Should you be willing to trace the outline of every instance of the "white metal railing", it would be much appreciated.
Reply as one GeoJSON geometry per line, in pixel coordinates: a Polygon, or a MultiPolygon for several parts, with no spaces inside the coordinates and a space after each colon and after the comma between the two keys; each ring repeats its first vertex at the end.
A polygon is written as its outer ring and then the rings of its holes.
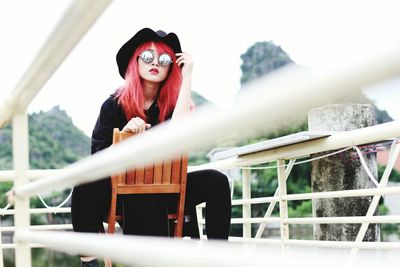
{"type": "Polygon", "coordinates": [[[97,19],[111,2],[110,0],[100,0],[96,1],[84,0],[74,0],[47,41],[25,73],[11,94],[0,106],[0,128],[11,120],[12,116],[17,112],[24,112],[30,103],[69,54],[75,46],[92,26],[97,19]]]}
{"type": "MultiPolygon", "coordinates": [[[[319,151],[330,150],[335,148],[339,148],[339,145],[344,146],[351,144],[361,144],[384,139],[399,135],[399,131],[398,122],[393,122],[385,124],[335,135],[319,140],[310,141],[306,143],[289,146],[274,150],[275,156],[274,154],[274,159],[279,158],[283,153],[286,157],[293,156],[298,157],[298,156],[316,152],[319,151]]],[[[260,152],[257,159],[255,156],[251,161],[268,161],[273,159],[273,157],[268,158],[268,153],[260,152]],[[261,156],[265,156],[267,153],[267,156],[263,160],[261,156]]],[[[115,156],[115,153],[119,154],[111,149],[104,152],[104,153],[107,158],[111,158],[115,156]],[[114,153],[112,156],[106,154],[114,153]]],[[[54,179],[56,177],[52,177],[30,183],[32,184],[45,183],[49,183],[50,179],[54,179]]],[[[28,192],[35,193],[40,192],[40,186],[35,185],[33,190],[26,186],[28,192]],[[35,188],[39,188],[37,192],[35,188]]],[[[231,160],[232,166],[239,164],[237,162],[243,162],[241,157],[236,159],[236,162],[231,160]]],[[[94,157],[84,160],[77,164],[83,164],[89,161],[95,161],[94,157]]],[[[72,169],[76,176],[80,174],[77,170],[73,170],[74,165],[65,170],[67,171],[72,169]]],[[[175,125],[166,125],[172,129],[175,125]]],[[[222,160],[223,166],[226,166],[226,162],[222,160]]],[[[282,197],[275,200],[282,200],[284,196],[280,196],[282,197]]],[[[149,131],[147,135],[148,135],[152,132],[149,131]]],[[[63,175],[64,172],[59,174],[59,175],[63,175]]],[[[248,158],[252,156],[244,156],[248,158]]],[[[102,157],[101,153],[99,157],[102,157]]]]}
{"type": "MultiPolygon", "coordinates": [[[[185,241],[169,240],[138,239],[70,233],[41,233],[29,231],[29,196],[38,193],[72,186],[85,182],[93,181],[125,169],[172,157],[177,154],[188,150],[212,145],[216,139],[236,132],[238,137],[244,137],[271,130],[266,125],[284,125],[289,117],[293,118],[293,114],[304,114],[311,108],[329,103],[332,98],[338,99],[360,91],[365,86],[400,74],[400,50],[386,51],[372,57],[366,57],[363,62],[341,66],[337,69],[324,72],[314,72],[295,66],[290,67],[250,83],[232,108],[221,110],[211,107],[200,108],[194,113],[175,121],[158,126],[132,139],[73,164],[59,172],[33,182],[28,181],[27,107],[48,79],[83,35],[107,6],[110,1],[75,1],[45,46],[11,95],[0,107],[0,126],[13,119],[13,149],[15,173],[14,188],[12,193],[15,203],[15,234],[17,267],[31,266],[30,243],[39,243],[63,251],[77,252],[109,257],[114,260],[129,264],[145,264],[155,266],[164,266],[166,262],[176,265],[205,266],[218,261],[220,266],[241,266],[245,265],[260,266],[271,260],[263,258],[263,254],[254,249],[244,251],[249,253],[238,253],[228,244],[214,246],[213,242],[199,245],[185,241]],[[262,124],[255,120],[260,113],[275,115],[265,118],[262,124]],[[171,257],[170,249],[174,252],[178,249],[181,253],[179,257],[171,257]],[[154,250],[158,250],[158,256],[154,257],[154,250]],[[132,245],[139,249],[131,250],[132,245]],[[199,252],[199,247],[205,251],[199,252]]],[[[274,201],[280,203],[281,244],[298,244],[302,242],[288,239],[288,223],[295,222],[292,218],[287,218],[287,204],[286,185],[287,171],[284,166],[284,159],[290,159],[314,153],[383,140],[400,136],[400,121],[334,135],[330,137],[245,156],[203,165],[192,169],[209,168],[224,169],[237,166],[246,166],[263,162],[278,161],[279,190],[274,201]]],[[[350,247],[367,247],[373,245],[359,243],[340,243],[350,247]]],[[[398,248],[398,244],[386,245],[377,243],[372,246],[398,248]]],[[[320,246],[325,246],[336,243],[319,242],[320,246]]],[[[386,217],[387,220],[397,221],[398,217],[386,217]]],[[[252,218],[243,218],[248,223],[252,223],[252,218]]],[[[331,222],[340,219],[331,217],[331,222]]]]}

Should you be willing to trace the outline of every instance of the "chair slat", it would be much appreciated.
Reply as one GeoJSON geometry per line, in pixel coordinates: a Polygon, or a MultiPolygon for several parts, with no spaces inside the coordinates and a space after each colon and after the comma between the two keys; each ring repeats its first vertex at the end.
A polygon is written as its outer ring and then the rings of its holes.
{"type": "Polygon", "coordinates": [[[135,184],[144,184],[144,166],[137,166],[135,176],[135,184]]]}
{"type": "Polygon", "coordinates": [[[163,166],[163,164],[161,163],[157,164],[155,164],[154,167],[154,184],[161,184],[162,182],[163,166]]]}
{"type": "MultiPolygon", "coordinates": [[[[135,184],[135,170],[129,170],[128,172],[127,170],[126,177],[126,184],[135,184]]],[[[123,177],[123,174],[122,175],[123,177]]]]}
{"type": "Polygon", "coordinates": [[[152,166],[145,167],[144,172],[144,184],[153,184],[154,182],[153,177],[154,169],[154,165],[150,165],[152,166]]]}
{"type": "Polygon", "coordinates": [[[117,190],[117,194],[133,194],[138,193],[142,194],[151,193],[179,193],[181,190],[180,185],[165,185],[161,184],[157,185],[154,184],[148,185],[143,185],[137,186],[139,185],[129,185],[119,186],[117,190]]]}
{"type": "Polygon", "coordinates": [[[181,165],[181,161],[180,159],[176,159],[172,161],[172,171],[171,184],[178,184],[180,183],[181,169],[180,170],[181,165]]]}
{"type": "Polygon", "coordinates": [[[163,163],[163,171],[162,184],[170,184],[171,182],[171,177],[172,163],[171,161],[167,161],[163,163]]]}

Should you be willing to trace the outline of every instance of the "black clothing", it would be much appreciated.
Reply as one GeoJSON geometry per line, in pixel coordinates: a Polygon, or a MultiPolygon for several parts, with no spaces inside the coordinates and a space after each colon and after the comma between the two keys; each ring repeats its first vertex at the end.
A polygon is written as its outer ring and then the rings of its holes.
{"type": "MultiPolygon", "coordinates": [[[[185,204],[185,215],[190,215],[191,221],[184,224],[184,234],[195,238],[199,236],[195,207],[199,203],[206,202],[206,229],[208,238],[227,239],[229,234],[231,211],[231,203],[229,186],[226,175],[214,170],[204,170],[190,173],[187,177],[187,188],[185,204]]],[[[176,208],[176,195],[145,194],[143,195],[128,195],[118,199],[117,210],[123,213],[124,222],[120,222],[125,234],[163,236],[172,235],[172,228],[167,218],[168,210],[176,208]]],[[[111,192],[110,178],[106,178],[87,184],[76,186],[73,192],[71,204],[71,213],[74,232],[99,232],[99,228],[102,221],[106,221],[110,204],[111,192]]],[[[113,128],[117,127],[121,130],[128,122],[121,107],[111,95],[103,104],[92,135],[92,154],[110,146],[112,142],[113,128]]],[[[147,112],[147,122],[153,126],[158,124],[159,109],[155,101],[147,112]]]]}

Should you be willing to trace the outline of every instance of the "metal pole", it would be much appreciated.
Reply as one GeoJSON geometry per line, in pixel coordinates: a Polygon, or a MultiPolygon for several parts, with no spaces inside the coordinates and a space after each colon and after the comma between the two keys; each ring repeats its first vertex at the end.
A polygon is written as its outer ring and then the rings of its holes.
{"type": "MultiPolygon", "coordinates": [[[[250,199],[251,197],[251,176],[250,169],[243,169],[242,172],[243,179],[242,184],[242,195],[243,199],[250,199]]],[[[244,219],[251,218],[251,204],[243,204],[242,216],[244,219]]],[[[247,238],[251,238],[251,223],[243,223],[243,237],[247,238]]]]}
{"type": "MultiPolygon", "coordinates": [[[[264,216],[265,219],[270,217],[277,202],[278,201],[272,201],[268,207],[268,208],[265,215],[264,216]]],[[[285,171],[285,181],[286,181],[291,171],[296,160],[297,159],[291,159],[287,168],[285,171]]],[[[257,231],[255,238],[260,238],[265,228],[267,223],[261,223],[258,230],[257,231]]],[[[278,187],[275,192],[274,197],[278,196],[279,192],[279,187],[278,187]]]]}
{"type": "MultiPolygon", "coordinates": [[[[2,236],[2,232],[0,228],[0,266],[0,267],[4,267],[3,258],[3,251],[2,236]]],[[[1,215],[0,217],[0,226],[1,228],[1,215]]]]}
{"type": "Polygon", "coordinates": [[[282,197],[287,195],[286,177],[285,170],[285,160],[277,160],[278,183],[279,189],[279,199],[280,215],[281,223],[280,221],[281,229],[281,236],[282,244],[284,243],[283,242],[289,239],[289,226],[286,222],[285,224],[283,220],[288,218],[288,208],[287,201],[282,199],[282,197]]]}
{"type": "MultiPolygon", "coordinates": [[[[16,187],[24,185],[29,182],[27,173],[29,166],[29,155],[28,132],[28,117],[26,112],[19,112],[14,115],[12,123],[13,156],[13,163],[15,171],[15,177],[14,186],[16,187]]],[[[29,196],[15,197],[15,214],[14,218],[16,230],[17,232],[22,230],[27,231],[30,224],[29,205],[29,196]]],[[[16,245],[15,253],[16,267],[31,267],[31,252],[29,244],[24,242],[18,242],[17,240],[16,245]]]]}

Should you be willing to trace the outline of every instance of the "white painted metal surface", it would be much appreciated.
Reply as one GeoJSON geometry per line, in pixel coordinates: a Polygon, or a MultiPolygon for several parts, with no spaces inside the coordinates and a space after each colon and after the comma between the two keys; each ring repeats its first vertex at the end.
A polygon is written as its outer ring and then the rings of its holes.
{"type": "MultiPolygon", "coordinates": [[[[251,175],[250,170],[246,169],[247,170],[242,170],[242,196],[243,200],[251,199],[251,175]]],[[[251,205],[249,204],[243,204],[242,209],[242,217],[243,219],[247,219],[251,218],[251,205]]],[[[251,223],[243,223],[243,237],[248,238],[252,237],[251,232],[251,223]]]]}
{"type": "MultiPolygon", "coordinates": [[[[155,127],[134,138],[125,142],[125,147],[117,146],[96,154],[92,158],[73,164],[61,174],[38,181],[24,187],[16,189],[16,194],[21,196],[75,185],[80,182],[91,181],[139,164],[146,164],[166,158],[188,150],[207,146],[213,144],[218,137],[237,132],[239,137],[253,135],[267,130],[265,125],[280,125],[289,115],[306,113],[310,108],[323,105],[335,99],[360,91],[362,87],[372,82],[381,80],[400,73],[400,51],[386,51],[379,57],[375,57],[355,66],[344,66],[340,69],[329,73],[311,73],[299,67],[295,67],[279,71],[274,75],[261,79],[262,87],[269,87],[269,90],[262,90],[261,83],[250,83],[248,87],[259,87],[252,90],[246,90],[238,99],[234,107],[223,110],[211,107],[200,108],[192,114],[182,117],[171,123],[165,123],[155,127]],[[247,118],[256,118],[261,113],[277,115],[266,117],[263,123],[247,118]],[[236,121],[241,121],[240,130],[236,121]],[[121,159],[130,158],[129,162],[121,159]],[[162,139],[156,138],[162,134],[162,139]],[[179,139],[179,146],[175,145],[179,139]]],[[[311,146],[314,150],[325,151],[330,149],[346,147],[349,140],[357,144],[368,142],[369,135],[362,135],[360,139],[354,139],[346,133],[340,133],[333,136],[302,143],[297,145],[303,155],[311,153],[312,149],[305,147],[311,143],[318,144],[322,147],[311,146]],[[332,142],[332,139],[341,139],[341,142],[332,142]]],[[[369,131],[378,131],[373,137],[381,140],[399,135],[400,129],[399,122],[386,123],[387,131],[378,126],[369,131]]],[[[293,150],[285,156],[279,158],[293,158],[293,150]]],[[[360,135],[361,130],[351,131],[360,135]]],[[[283,151],[290,146],[286,146],[280,149],[283,151]]]]}
{"type": "Polygon", "coordinates": [[[30,103],[57,69],[62,63],[75,46],[87,32],[109,4],[111,0],[98,0],[94,1],[88,0],[75,0],[71,5],[57,26],[44,46],[38,54],[21,79],[12,93],[4,102],[0,104],[0,127],[2,127],[11,120],[13,113],[21,111],[25,111],[30,103]]]}
{"type": "Polygon", "coordinates": [[[286,146],[291,144],[295,144],[311,140],[330,136],[338,132],[326,131],[304,131],[298,133],[292,134],[285,136],[272,139],[236,148],[219,152],[214,155],[214,159],[219,160],[236,156],[240,156],[248,154],[253,154],[257,152],[263,151],[279,147],[286,146]]]}
{"type": "Polygon", "coordinates": [[[287,195],[287,186],[286,181],[287,177],[285,171],[285,160],[278,159],[277,162],[277,166],[280,166],[277,168],[278,184],[279,208],[281,235],[281,239],[282,241],[290,239],[289,238],[289,226],[285,221],[288,217],[288,205],[287,201],[282,198],[287,195]]]}
{"type": "MultiPolygon", "coordinates": [[[[14,184],[15,187],[22,186],[28,183],[27,172],[29,165],[29,154],[28,131],[28,117],[26,112],[20,112],[13,115],[12,129],[13,151],[13,163],[16,173],[14,184]]],[[[25,196],[17,198],[14,205],[16,211],[14,217],[16,230],[21,231],[28,230],[30,223],[30,217],[28,212],[30,203],[29,198],[30,197],[25,196]]],[[[15,251],[16,265],[18,267],[31,267],[31,251],[29,245],[21,242],[17,242],[15,251]]]]}

